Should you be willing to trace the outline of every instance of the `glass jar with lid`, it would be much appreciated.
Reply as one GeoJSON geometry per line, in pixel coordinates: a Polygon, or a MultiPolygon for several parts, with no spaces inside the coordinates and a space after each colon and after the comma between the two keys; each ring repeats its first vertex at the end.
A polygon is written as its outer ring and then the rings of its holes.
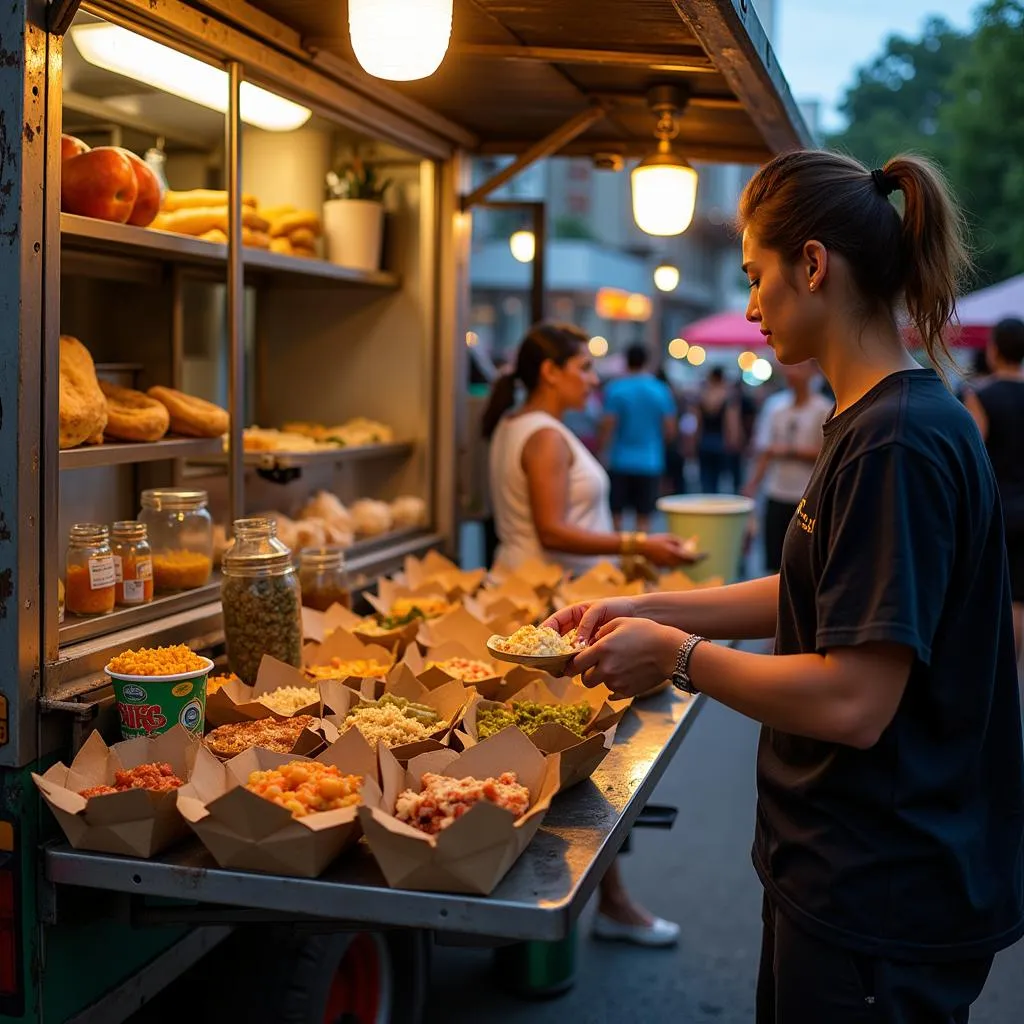
{"type": "Polygon", "coordinates": [[[153,581],[156,592],[169,592],[193,589],[204,585],[210,580],[213,564],[213,533],[212,520],[207,508],[208,494],[206,490],[176,489],[145,489],[141,496],[141,510],[137,520],[147,528],[152,554],[153,581]]]}
{"type": "Polygon", "coordinates": [[[77,615],[92,615],[109,613],[113,610],[115,603],[116,577],[114,560],[109,541],[109,531],[106,525],[92,523],[79,523],[71,527],[66,558],[65,591],[65,609],[67,613],[77,615]]]}
{"type": "Polygon", "coordinates": [[[339,604],[349,609],[351,605],[350,589],[345,564],[344,549],[340,546],[331,546],[302,548],[299,553],[299,578],[303,605],[324,612],[333,604],[339,604]]]}
{"type": "Polygon", "coordinates": [[[228,667],[246,683],[254,683],[264,653],[299,669],[302,662],[301,592],[290,549],[276,538],[276,525],[272,520],[260,517],[235,520],[234,540],[223,555],[221,594],[228,667]]]}
{"type": "Polygon", "coordinates": [[[152,557],[145,524],[135,521],[118,521],[113,524],[111,549],[113,553],[116,579],[116,605],[121,606],[130,606],[148,603],[153,599],[154,589],[152,557]]]}

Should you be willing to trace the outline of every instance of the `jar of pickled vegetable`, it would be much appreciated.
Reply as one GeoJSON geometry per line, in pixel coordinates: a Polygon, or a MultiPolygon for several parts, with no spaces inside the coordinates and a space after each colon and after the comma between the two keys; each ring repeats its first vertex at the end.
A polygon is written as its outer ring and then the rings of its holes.
{"type": "Polygon", "coordinates": [[[233,541],[223,555],[221,594],[228,667],[246,683],[254,683],[263,654],[268,654],[299,669],[302,662],[301,592],[290,549],[276,538],[276,524],[264,517],[235,520],[233,541]]]}
{"type": "Polygon", "coordinates": [[[109,530],[104,524],[82,523],[71,526],[66,559],[65,590],[65,609],[67,613],[82,616],[110,613],[115,604],[116,577],[114,560],[109,541],[109,530]]]}
{"type": "Polygon", "coordinates": [[[139,522],[146,527],[152,551],[153,582],[156,592],[169,592],[193,589],[204,585],[210,580],[213,564],[213,533],[212,520],[207,508],[208,496],[206,490],[172,489],[149,489],[142,492],[139,522]]]}
{"type": "Polygon", "coordinates": [[[113,524],[111,546],[114,558],[115,572],[117,582],[115,599],[118,606],[131,606],[151,602],[154,594],[153,569],[151,551],[145,524],[135,521],[118,521],[113,524]]]}
{"type": "Polygon", "coordinates": [[[303,605],[324,612],[333,604],[339,604],[347,608],[351,605],[350,589],[345,564],[344,548],[334,546],[302,548],[299,553],[299,578],[303,605]]]}

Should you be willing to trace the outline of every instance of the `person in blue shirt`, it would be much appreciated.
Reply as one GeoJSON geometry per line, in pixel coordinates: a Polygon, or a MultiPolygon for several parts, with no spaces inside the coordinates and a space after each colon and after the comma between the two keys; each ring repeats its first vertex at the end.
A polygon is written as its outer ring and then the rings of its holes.
{"type": "Polygon", "coordinates": [[[642,344],[634,344],[626,351],[628,374],[606,385],[604,402],[605,414],[602,424],[602,450],[606,453],[611,481],[610,503],[617,530],[621,525],[622,514],[629,508],[635,512],[637,530],[646,531],[659,494],[660,482],[665,472],[665,446],[677,436],[676,404],[670,387],[645,370],[648,353],[642,344]]]}

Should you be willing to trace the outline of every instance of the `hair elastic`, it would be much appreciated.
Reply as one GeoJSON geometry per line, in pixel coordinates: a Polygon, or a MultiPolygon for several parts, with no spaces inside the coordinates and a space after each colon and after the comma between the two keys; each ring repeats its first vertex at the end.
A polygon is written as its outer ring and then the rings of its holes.
{"type": "Polygon", "coordinates": [[[893,176],[889,175],[884,169],[878,168],[870,172],[871,178],[876,188],[880,194],[886,197],[898,189],[898,184],[893,176]]]}

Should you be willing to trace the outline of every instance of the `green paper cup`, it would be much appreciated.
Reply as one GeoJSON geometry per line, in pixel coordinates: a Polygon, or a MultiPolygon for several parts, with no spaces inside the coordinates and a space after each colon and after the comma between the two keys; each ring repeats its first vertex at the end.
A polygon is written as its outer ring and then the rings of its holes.
{"type": "Polygon", "coordinates": [[[751,499],[738,495],[695,494],[663,497],[657,503],[657,508],[665,514],[669,531],[682,538],[697,537],[697,549],[709,556],[694,565],[682,567],[686,574],[696,581],[701,582],[713,577],[722,577],[727,584],[737,580],[739,565],[748,519],[755,505],[751,499]]]}
{"type": "Polygon", "coordinates": [[[112,681],[124,739],[155,735],[166,732],[179,723],[189,732],[201,737],[204,728],[207,680],[213,665],[212,661],[204,658],[205,665],[202,669],[171,675],[125,675],[111,671],[109,665],[104,670],[112,681]]]}

